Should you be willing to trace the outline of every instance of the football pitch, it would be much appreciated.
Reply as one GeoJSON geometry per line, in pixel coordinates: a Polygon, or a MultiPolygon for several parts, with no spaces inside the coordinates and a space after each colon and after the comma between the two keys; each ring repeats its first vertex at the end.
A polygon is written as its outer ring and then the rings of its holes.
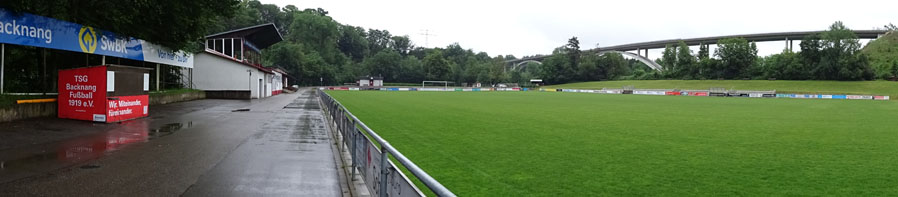
{"type": "Polygon", "coordinates": [[[898,103],[885,101],[661,96],[547,92],[427,92],[327,91],[336,99],[409,158],[459,196],[591,196],[595,195],[630,196],[660,195],[687,196],[749,195],[754,196],[808,195],[863,196],[897,194],[898,187],[898,103]]]}

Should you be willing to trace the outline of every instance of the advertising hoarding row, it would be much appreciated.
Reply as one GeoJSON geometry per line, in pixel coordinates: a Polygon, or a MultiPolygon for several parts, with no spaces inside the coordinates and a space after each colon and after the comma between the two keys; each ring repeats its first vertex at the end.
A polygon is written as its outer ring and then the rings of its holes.
{"type": "Polygon", "coordinates": [[[143,40],[125,36],[83,25],[46,17],[23,13],[14,13],[0,7],[0,43],[47,48],[123,58],[128,59],[192,68],[194,61],[193,54],[182,51],[176,51],[143,40]]]}
{"type": "MultiPolygon", "coordinates": [[[[764,98],[793,98],[816,99],[840,99],[863,100],[890,100],[889,96],[854,95],[833,95],[811,94],[775,94],[771,92],[752,92],[739,95],[739,97],[764,98]]],[[[534,91],[533,89],[525,88],[381,88],[376,90],[391,91],[534,91]]],[[[633,90],[631,94],[648,95],[686,96],[711,96],[710,91],[698,91],[694,90],[674,91],[648,90],[633,90]]],[[[624,90],[612,89],[595,90],[585,89],[551,89],[541,88],[537,91],[546,92],[564,92],[587,93],[614,94],[623,94],[624,90]]],[[[340,87],[328,87],[329,90],[359,90],[358,88],[340,87]]]]}

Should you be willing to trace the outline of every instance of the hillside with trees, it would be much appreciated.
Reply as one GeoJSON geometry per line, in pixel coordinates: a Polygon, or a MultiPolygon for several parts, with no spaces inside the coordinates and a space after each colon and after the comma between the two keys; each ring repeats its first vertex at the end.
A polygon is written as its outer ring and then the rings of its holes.
{"type": "MultiPolygon", "coordinates": [[[[322,8],[302,10],[292,5],[282,7],[253,0],[213,1],[161,1],[151,4],[118,4],[101,1],[86,1],[77,3],[57,0],[42,0],[32,1],[10,0],[0,4],[12,10],[32,13],[95,26],[176,48],[199,52],[203,35],[266,23],[275,23],[285,40],[263,51],[263,65],[282,67],[301,85],[337,85],[355,81],[358,76],[380,76],[390,83],[419,83],[424,80],[452,81],[457,85],[479,83],[487,84],[508,83],[528,84],[530,79],[539,78],[550,84],[608,80],[699,79],[858,80],[890,79],[898,73],[898,34],[892,33],[871,42],[863,49],[857,36],[841,22],[834,22],[825,33],[805,37],[800,44],[800,51],[785,51],[760,58],[756,44],[741,38],[728,38],[718,41],[714,50],[707,44],[700,45],[696,52],[684,43],[665,47],[660,58],[654,60],[664,68],[656,72],[636,60],[628,59],[616,53],[595,54],[581,48],[577,37],[570,38],[565,45],[557,47],[540,63],[528,63],[517,67],[504,62],[518,58],[512,55],[492,55],[465,48],[457,43],[442,47],[429,48],[416,46],[407,35],[394,35],[390,31],[343,24],[335,20],[322,8]],[[84,7],[108,7],[115,12],[103,13],[80,11],[89,9],[63,9],[67,6],[84,7]],[[160,17],[138,17],[142,15],[152,15],[160,17]]],[[[890,24],[884,27],[895,31],[895,26],[890,24]]]]}
{"type": "Polygon", "coordinates": [[[727,38],[719,41],[712,52],[709,45],[700,45],[698,51],[693,51],[684,43],[666,47],[657,61],[663,68],[660,72],[651,69],[637,61],[626,59],[619,54],[611,53],[600,55],[584,52],[577,37],[570,38],[566,44],[557,48],[540,63],[527,63],[516,68],[503,62],[517,58],[511,55],[491,56],[484,52],[476,52],[454,43],[446,47],[426,48],[414,45],[407,35],[393,35],[387,30],[372,29],[340,23],[329,16],[322,8],[301,10],[291,5],[283,8],[253,1],[241,1],[235,16],[219,26],[225,29],[271,22],[279,26],[286,40],[266,50],[264,56],[266,65],[283,67],[303,85],[334,85],[355,81],[356,76],[383,76],[386,82],[418,83],[424,80],[437,80],[452,81],[459,85],[479,82],[484,84],[511,83],[527,84],[529,79],[540,78],[551,84],[557,84],[582,81],[663,79],[741,79],[818,80],[871,80],[891,77],[895,55],[881,54],[891,52],[887,44],[876,44],[884,41],[873,41],[870,45],[884,45],[862,53],[860,43],[856,35],[841,22],[835,22],[824,33],[805,37],[800,44],[800,52],[785,50],[781,53],[763,57],[757,55],[758,50],[755,44],[742,38],[727,38]],[[884,51],[871,58],[872,51],[884,51]]]}
{"type": "Polygon", "coordinates": [[[875,40],[870,42],[862,49],[862,53],[868,57],[870,65],[874,70],[876,78],[883,79],[894,79],[898,74],[898,34],[893,30],[898,30],[895,26],[890,24],[885,27],[892,31],[875,40]]]}

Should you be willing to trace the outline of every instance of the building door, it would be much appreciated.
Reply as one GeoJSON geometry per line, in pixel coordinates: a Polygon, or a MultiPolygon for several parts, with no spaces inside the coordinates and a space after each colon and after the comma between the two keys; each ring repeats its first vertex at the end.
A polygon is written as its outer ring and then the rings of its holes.
{"type": "Polygon", "coordinates": [[[259,97],[257,98],[263,98],[264,92],[264,85],[262,80],[264,79],[259,79],[259,89],[258,93],[259,91],[259,97]]]}

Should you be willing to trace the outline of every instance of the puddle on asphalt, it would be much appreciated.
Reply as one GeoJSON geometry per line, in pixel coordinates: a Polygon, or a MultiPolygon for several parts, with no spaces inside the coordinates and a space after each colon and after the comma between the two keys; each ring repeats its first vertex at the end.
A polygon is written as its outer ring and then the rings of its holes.
{"type": "MultiPolygon", "coordinates": [[[[154,128],[150,128],[150,119],[139,119],[120,123],[119,127],[102,133],[74,138],[65,141],[41,145],[43,150],[32,147],[8,150],[0,152],[0,183],[25,177],[29,173],[34,173],[43,170],[53,169],[99,158],[120,149],[132,144],[145,142],[170,135],[184,129],[193,127],[194,123],[190,121],[179,123],[170,123],[154,128]]],[[[82,165],[82,169],[89,169],[93,167],[84,168],[82,165]]]]}
{"type": "Polygon", "coordinates": [[[157,129],[155,129],[151,130],[148,134],[148,139],[151,140],[169,135],[170,135],[182,129],[189,128],[193,127],[193,122],[189,120],[186,124],[182,123],[172,123],[166,124],[157,129]]]}

